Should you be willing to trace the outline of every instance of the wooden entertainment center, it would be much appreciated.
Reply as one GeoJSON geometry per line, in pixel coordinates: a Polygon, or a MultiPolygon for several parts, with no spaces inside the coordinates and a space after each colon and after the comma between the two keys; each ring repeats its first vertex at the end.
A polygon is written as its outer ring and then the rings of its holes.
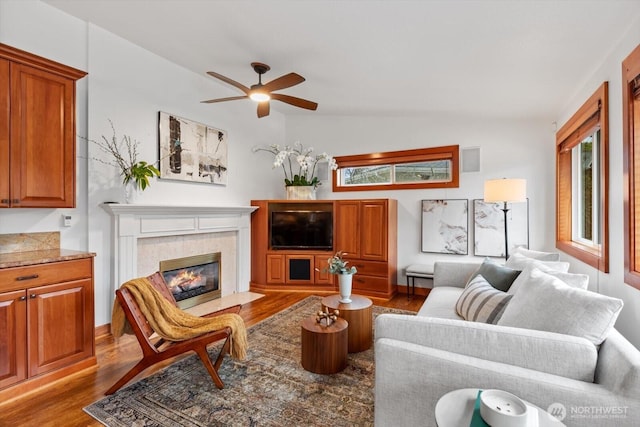
{"type": "Polygon", "coordinates": [[[346,258],[359,272],[353,277],[353,293],[386,299],[390,299],[397,291],[397,201],[392,199],[348,199],[339,200],[253,200],[250,205],[259,207],[253,212],[251,222],[252,269],[250,286],[252,291],[275,290],[338,291],[337,279],[332,275],[322,271],[327,266],[327,259],[339,250],[346,252],[346,258]]]}

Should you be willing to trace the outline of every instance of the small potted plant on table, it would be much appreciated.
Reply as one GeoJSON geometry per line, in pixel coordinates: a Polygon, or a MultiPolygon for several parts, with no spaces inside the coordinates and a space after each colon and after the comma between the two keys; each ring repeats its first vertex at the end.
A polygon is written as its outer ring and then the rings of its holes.
{"type": "Polygon", "coordinates": [[[355,266],[347,266],[348,262],[343,257],[348,254],[342,251],[338,251],[335,255],[328,259],[328,266],[326,270],[330,273],[338,276],[339,283],[340,301],[342,303],[351,303],[352,280],[353,275],[357,273],[357,270],[355,266]]]}

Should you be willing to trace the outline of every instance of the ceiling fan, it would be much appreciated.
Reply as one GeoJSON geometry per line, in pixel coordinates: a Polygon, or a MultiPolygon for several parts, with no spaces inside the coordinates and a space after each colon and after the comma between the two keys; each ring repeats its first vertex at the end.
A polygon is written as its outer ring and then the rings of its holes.
{"type": "Polygon", "coordinates": [[[314,102],[299,98],[282,94],[272,92],[291,87],[304,82],[305,78],[295,73],[289,73],[264,84],[260,81],[263,74],[270,70],[269,66],[265,64],[254,61],[251,65],[259,77],[258,83],[253,85],[249,88],[229,78],[212,71],[206,72],[211,76],[221,80],[241,90],[246,95],[207,100],[201,102],[206,103],[214,103],[235,100],[250,98],[258,103],[257,114],[259,118],[269,115],[270,107],[269,100],[277,100],[298,107],[310,110],[316,110],[318,104],[314,102]]]}

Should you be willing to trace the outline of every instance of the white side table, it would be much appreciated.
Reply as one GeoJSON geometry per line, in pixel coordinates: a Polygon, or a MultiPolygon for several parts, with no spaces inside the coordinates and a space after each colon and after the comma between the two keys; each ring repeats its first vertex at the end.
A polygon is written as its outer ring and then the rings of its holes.
{"type": "MultiPolygon", "coordinates": [[[[452,391],[446,394],[439,399],[435,408],[435,417],[438,427],[469,427],[473,413],[475,403],[479,389],[475,388],[467,388],[452,391]]],[[[560,427],[565,425],[548,413],[540,408],[524,400],[532,414],[529,419],[528,427],[560,427]]]]}

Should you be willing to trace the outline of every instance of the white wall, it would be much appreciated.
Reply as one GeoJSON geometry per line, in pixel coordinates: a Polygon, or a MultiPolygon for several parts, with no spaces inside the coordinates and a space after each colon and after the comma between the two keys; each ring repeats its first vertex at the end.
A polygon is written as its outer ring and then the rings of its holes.
{"type": "MultiPolygon", "coordinates": [[[[55,9],[36,1],[0,1],[0,42],[62,63],[83,70],[87,71],[86,25],[81,21],[55,9]]],[[[0,234],[24,232],[60,231],[62,240],[68,249],[87,250],[86,192],[87,186],[86,163],[79,157],[76,163],[77,172],[76,191],[76,209],[0,209],[0,234]],[[62,227],[62,214],[72,215],[72,227],[62,227]]],[[[79,133],[86,133],[87,93],[87,77],[78,81],[76,85],[77,100],[76,101],[77,129],[79,133]]],[[[79,156],[86,155],[83,144],[77,143],[77,152],[79,156]]]]}
{"type": "MultiPolygon", "coordinates": [[[[94,145],[85,141],[113,135],[107,119],[113,120],[119,136],[126,134],[140,141],[140,159],[152,162],[158,159],[158,111],[164,111],[228,131],[229,156],[228,185],[224,186],[157,180],[141,196],[139,203],[152,204],[249,205],[251,199],[281,197],[280,182],[269,168],[254,168],[251,147],[257,144],[280,143],[284,142],[284,117],[273,110],[268,118],[256,119],[255,106],[242,102],[213,105],[201,104],[201,100],[226,95],[228,89],[213,79],[186,70],[91,24],[84,23],[40,1],[0,1],[0,42],[88,71],[88,75],[78,84],[77,101],[78,164],[77,183],[77,209],[0,209],[0,233],[47,231],[61,231],[62,248],[95,252],[95,292],[96,326],[110,322],[114,284],[111,279],[111,219],[99,205],[106,201],[123,201],[120,179],[115,169],[88,158],[102,157],[94,145]],[[72,213],[75,225],[68,229],[61,226],[62,213],[72,213]]],[[[223,48],[212,43],[211,49],[223,48]]]]}
{"type": "Polygon", "coordinates": [[[640,42],[640,19],[637,19],[623,39],[618,42],[587,82],[578,89],[575,96],[557,119],[558,127],[562,126],[595,90],[605,81],[609,81],[609,238],[610,274],[605,274],[569,256],[564,257],[572,263],[572,270],[590,274],[590,289],[597,290],[601,293],[623,299],[624,307],[616,325],[617,329],[631,341],[636,347],[640,347],[640,329],[636,328],[640,321],[640,291],[624,283],[624,241],[623,218],[623,170],[622,119],[622,61],[640,42]]]}
{"type": "MultiPolygon", "coordinates": [[[[498,178],[526,178],[530,207],[530,248],[540,250],[553,248],[554,242],[553,222],[555,163],[549,160],[553,158],[553,133],[549,120],[530,120],[524,121],[461,117],[457,115],[432,114],[424,117],[337,117],[317,115],[300,115],[287,118],[287,142],[299,140],[306,146],[313,146],[318,153],[325,151],[334,156],[403,150],[458,144],[461,148],[481,146],[481,172],[460,174],[460,188],[385,191],[347,192],[332,192],[329,184],[319,189],[319,198],[392,198],[398,200],[398,253],[399,283],[405,283],[404,268],[413,263],[433,263],[435,259],[462,260],[473,259],[480,262],[483,258],[473,256],[472,199],[482,199],[484,180],[498,178]],[[443,199],[448,198],[469,199],[469,256],[421,253],[421,199],[443,199]]],[[[416,281],[416,286],[429,286],[427,281],[416,281]]]]}

